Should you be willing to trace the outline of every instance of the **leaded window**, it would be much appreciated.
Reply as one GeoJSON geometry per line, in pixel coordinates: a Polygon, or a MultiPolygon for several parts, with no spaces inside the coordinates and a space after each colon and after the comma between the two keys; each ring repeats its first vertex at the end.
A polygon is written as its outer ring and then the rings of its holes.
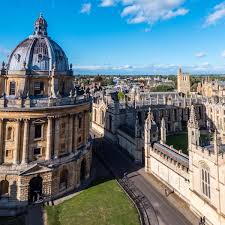
{"type": "Polygon", "coordinates": [[[201,183],[202,188],[202,192],[206,197],[211,198],[210,182],[210,174],[208,169],[202,168],[201,171],[201,179],[202,185],[201,183]]]}

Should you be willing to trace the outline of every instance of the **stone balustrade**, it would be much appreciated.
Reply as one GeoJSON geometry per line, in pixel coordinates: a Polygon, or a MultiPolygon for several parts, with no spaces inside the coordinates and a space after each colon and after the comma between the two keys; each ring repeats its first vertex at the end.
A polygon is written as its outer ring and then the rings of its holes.
{"type": "Polygon", "coordinates": [[[79,96],[66,97],[48,98],[25,98],[27,99],[20,98],[16,98],[4,97],[0,98],[0,108],[39,108],[57,106],[72,105],[79,104],[83,103],[88,102],[91,100],[89,95],[83,95],[79,96]]]}

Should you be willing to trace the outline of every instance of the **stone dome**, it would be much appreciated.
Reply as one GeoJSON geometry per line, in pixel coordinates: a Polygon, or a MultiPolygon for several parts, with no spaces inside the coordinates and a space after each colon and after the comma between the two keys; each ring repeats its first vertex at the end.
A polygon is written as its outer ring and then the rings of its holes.
{"type": "Polygon", "coordinates": [[[41,14],[40,16],[36,21],[34,27],[34,32],[31,36],[20,43],[12,52],[9,59],[8,66],[8,71],[13,71],[28,70],[37,72],[38,71],[50,71],[54,69],[58,72],[67,72],[69,69],[68,59],[65,54],[62,48],[48,36],[47,31],[48,26],[46,21],[41,14]]]}

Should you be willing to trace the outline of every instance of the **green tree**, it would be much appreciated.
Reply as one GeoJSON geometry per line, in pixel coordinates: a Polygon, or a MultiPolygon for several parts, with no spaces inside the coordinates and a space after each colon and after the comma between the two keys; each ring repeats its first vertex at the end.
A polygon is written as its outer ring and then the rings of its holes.
{"type": "Polygon", "coordinates": [[[151,91],[154,92],[167,92],[174,91],[174,87],[173,86],[165,85],[159,85],[157,86],[152,88],[151,91]]]}
{"type": "Polygon", "coordinates": [[[125,94],[121,91],[119,92],[118,93],[118,97],[119,101],[120,101],[124,100],[125,96],[125,94]]]}

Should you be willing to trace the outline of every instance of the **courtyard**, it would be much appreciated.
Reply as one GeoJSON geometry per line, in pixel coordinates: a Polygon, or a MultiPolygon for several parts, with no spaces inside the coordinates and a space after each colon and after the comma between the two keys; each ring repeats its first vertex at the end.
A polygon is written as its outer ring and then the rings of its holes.
{"type": "Polygon", "coordinates": [[[48,221],[48,225],[100,225],[123,225],[127,224],[132,225],[139,225],[140,223],[138,212],[132,203],[123,191],[119,186],[115,180],[110,180],[101,182],[101,179],[100,182],[94,182],[92,186],[73,198],[62,203],[56,206],[47,206],[46,209],[48,221]]]}
{"type": "Polygon", "coordinates": [[[182,150],[183,153],[187,155],[188,155],[188,135],[185,131],[185,133],[181,133],[167,136],[167,145],[172,145],[175,149],[180,150],[182,150]]]}

